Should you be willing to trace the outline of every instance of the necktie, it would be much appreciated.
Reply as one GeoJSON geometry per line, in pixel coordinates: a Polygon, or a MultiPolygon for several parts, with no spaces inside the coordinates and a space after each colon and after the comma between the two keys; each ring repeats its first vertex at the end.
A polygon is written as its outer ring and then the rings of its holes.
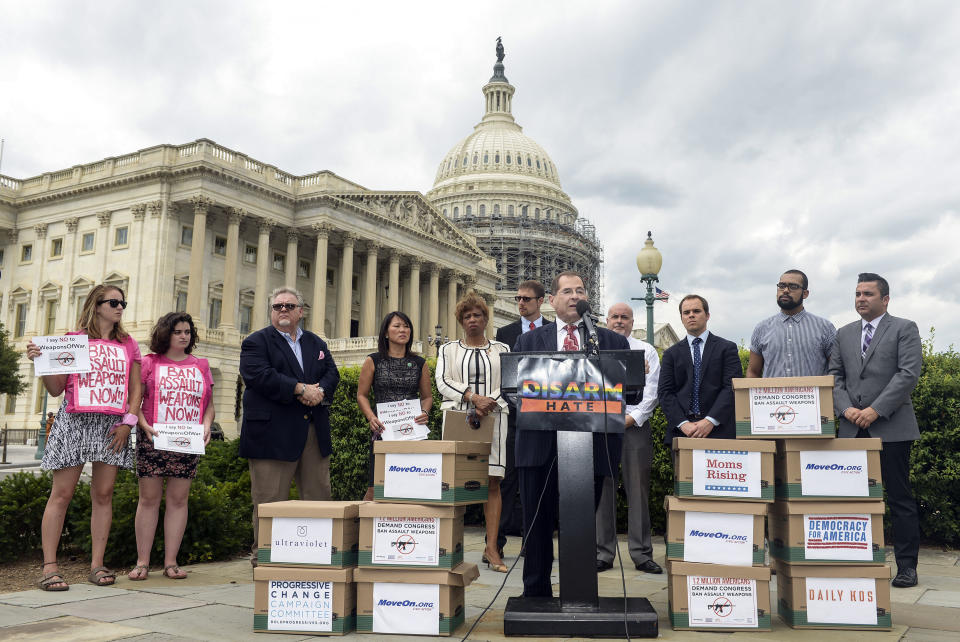
{"type": "Polygon", "coordinates": [[[862,347],[862,351],[861,356],[863,357],[868,349],[873,337],[873,326],[869,323],[864,326],[864,335],[862,347]]]}
{"type": "Polygon", "coordinates": [[[534,321],[533,323],[532,320],[529,324],[529,330],[535,330],[536,326],[534,321]]]}
{"type": "Polygon", "coordinates": [[[567,325],[565,328],[567,332],[567,336],[564,338],[563,351],[575,351],[579,350],[578,334],[576,325],[567,325]]]}
{"type": "Polygon", "coordinates": [[[701,351],[700,346],[703,342],[701,338],[697,337],[692,341],[693,350],[694,378],[691,396],[691,414],[700,415],[700,396],[701,374],[701,351]]]}

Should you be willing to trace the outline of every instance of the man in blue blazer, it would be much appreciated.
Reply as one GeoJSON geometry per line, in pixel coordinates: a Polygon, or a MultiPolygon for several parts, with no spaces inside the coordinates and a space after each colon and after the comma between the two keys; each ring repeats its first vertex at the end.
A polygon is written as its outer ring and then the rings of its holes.
{"type": "Polygon", "coordinates": [[[258,504],[287,500],[291,482],[295,477],[300,498],[306,500],[329,500],[331,496],[329,470],[329,462],[332,448],[327,401],[332,399],[341,376],[323,339],[298,327],[303,314],[303,298],[294,288],[281,287],[271,294],[271,325],[249,335],[241,345],[240,372],[245,384],[239,454],[249,460],[253,509],[254,547],[258,546],[258,504]]]}
{"type": "MultiPolygon", "coordinates": [[[[518,430],[516,434],[515,461],[519,477],[525,536],[526,551],[523,571],[524,597],[553,597],[550,578],[553,561],[553,534],[558,512],[558,495],[557,466],[554,461],[557,451],[555,432],[518,430]]],[[[575,304],[588,297],[580,274],[568,271],[559,273],[553,280],[550,301],[556,311],[556,322],[527,332],[520,336],[514,348],[514,352],[581,350],[584,344],[584,330],[575,304]]],[[[595,434],[593,447],[594,465],[595,506],[599,501],[603,478],[618,470],[621,452],[621,436],[595,434]],[[609,459],[605,441],[605,437],[609,444],[609,459]]],[[[626,338],[603,328],[597,328],[600,350],[630,349],[626,338]]]]}
{"type": "Polygon", "coordinates": [[[659,401],[666,418],[665,443],[670,448],[674,437],[736,439],[732,378],[742,377],[742,368],[736,344],[711,333],[706,329],[709,318],[709,305],[703,297],[692,293],[682,299],[679,306],[682,321],[687,331],[687,336],[664,352],[661,364],[658,391],[659,401]]]}

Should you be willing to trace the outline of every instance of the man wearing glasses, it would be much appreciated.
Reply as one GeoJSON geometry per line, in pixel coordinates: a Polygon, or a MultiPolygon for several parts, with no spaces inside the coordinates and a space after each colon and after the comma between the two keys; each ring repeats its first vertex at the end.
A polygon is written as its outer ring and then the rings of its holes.
{"type": "MultiPolygon", "coordinates": [[[[339,373],[328,347],[321,338],[299,327],[303,314],[303,298],[294,288],[280,287],[271,293],[271,325],[249,335],[241,344],[240,371],[245,385],[239,455],[249,459],[253,511],[254,547],[258,546],[258,504],[286,500],[294,477],[302,500],[331,500],[329,462],[332,449],[328,407],[340,379],[339,373]]],[[[251,561],[256,566],[256,555],[251,561]]]]}
{"type": "MultiPolygon", "coordinates": [[[[507,535],[522,535],[522,516],[519,499],[519,484],[514,461],[514,450],[516,426],[516,410],[512,405],[509,410],[505,477],[501,482],[502,508],[498,536],[497,547],[502,558],[507,535]]],[[[519,284],[515,298],[520,316],[519,320],[499,328],[496,333],[496,341],[504,343],[513,349],[521,335],[553,322],[545,320],[540,311],[545,295],[545,288],[538,280],[528,280],[519,284]]]]}
{"type": "Polygon", "coordinates": [[[807,277],[801,270],[791,269],[782,274],[777,285],[777,302],[781,312],[758,323],[751,337],[751,349],[746,377],[773,377],[819,376],[826,374],[831,348],[836,335],[836,329],[830,321],[806,311],[803,304],[809,294],[807,277]]]}

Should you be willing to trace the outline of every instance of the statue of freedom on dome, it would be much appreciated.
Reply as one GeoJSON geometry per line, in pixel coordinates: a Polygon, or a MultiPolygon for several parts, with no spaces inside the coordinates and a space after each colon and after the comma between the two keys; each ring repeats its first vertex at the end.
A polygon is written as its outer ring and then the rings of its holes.
{"type": "Polygon", "coordinates": [[[502,63],[505,56],[504,49],[502,44],[501,37],[498,36],[497,41],[496,48],[497,62],[502,63]]]}

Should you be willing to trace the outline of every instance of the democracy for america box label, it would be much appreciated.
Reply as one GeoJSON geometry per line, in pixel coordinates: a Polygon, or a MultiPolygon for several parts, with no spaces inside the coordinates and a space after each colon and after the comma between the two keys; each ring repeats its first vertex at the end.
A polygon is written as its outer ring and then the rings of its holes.
{"type": "Polygon", "coordinates": [[[439,541],[440,517],[374,517],[373,522],[373,540],[372,563],[377,564],[424,566],[437,566],[439,562],[439,541]]]}
{"type": "Polygon", "coordinates": [[[844,560],[873,561],[873,543],[871,518],[870,514],[828,515],[816,513],[804,515],[804,552],[806,560],[844,560]]]}
{"type": "Polygon", "coordinates": [[[333,623],[334,583],[327,581],[294,581],[270,580],[267,587],[268,603],[267,630],[276,631],[332,631],[333,623]]]}
{"type": "Polygon", "coordinates": [[[693,463],[693,494],[699,496],[739,496],[747,498],[761,498],[761,453],[756,451],[707,449],[703,450],[696,449],[692,451],[693,463]]]}

